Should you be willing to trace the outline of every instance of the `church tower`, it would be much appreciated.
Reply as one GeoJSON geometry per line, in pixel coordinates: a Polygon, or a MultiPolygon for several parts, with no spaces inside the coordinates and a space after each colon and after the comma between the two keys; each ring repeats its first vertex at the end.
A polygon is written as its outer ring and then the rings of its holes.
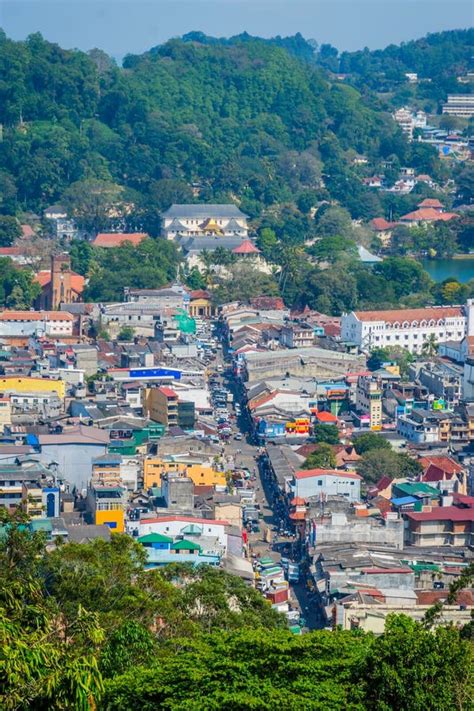
{"type": "Polygon", "coordinates": [[[51,259],[50,303],[50,308],[54,310],[58,309],[61,303],[69,303],[72,301],[71,278],[71,265],[69,255],[65,254],[53,255],[51,259]]]}

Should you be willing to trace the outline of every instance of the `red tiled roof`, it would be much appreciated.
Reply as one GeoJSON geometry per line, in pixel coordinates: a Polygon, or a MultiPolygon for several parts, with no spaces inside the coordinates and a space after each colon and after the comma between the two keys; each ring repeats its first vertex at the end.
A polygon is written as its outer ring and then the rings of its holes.
{"type": "Polygon", "coordinates": [[[301,506],[306,504],[307,503],[306,499],[305,499],[301,497],[295,497],[290,501],[290,505],[295,506],[301,506]]]}
{"type": "Polygon", "coordinates": [[[388,222],[385,218],[381,217],[376,217],[378,218],[374,218],[370,221],[370,225],[377,231],[384,231],[392,228],[397,224],[392,222],[388,222]]]}
{"type": "Polygon", "coordinates": [[[461,494],[456,491],[453,495],[453,499],[456,504],[460,504],[469,508],[474,508],[474,496],[470,496],[461,494]]]}
{"type": "Polygon", "coordinates": [[[177,397],[177,395],[175,391],[171,388],[166,386],[161,386],[158,390],[168,398],[172,398],[177,397]]]}
{"type": "MultiPolygon", "coordinates": [[[[418,605],[432,605],[437,602],[447,599],[450,590],[445,589],[443,590],[415,590],[418,605]]],[[[456,605],[464,605],[470,607],[474,606],[474,591],[470,588],[465,590],[460,590],[456,595],[456,605]]]]}
{"type": "Polygon", "coordinates": [[[0,250],[0,256],[6,257],[11,256],[19,256],[22,254],[22,250],[18,247],[14,247],[10,246],[11,247],[1,247],[0,250]]]}
{"type": "Polygon", "coordinates": [[[418,461],[424,470],[427,471],[431,465],[435,465],[438,468],[448,473],[459,473],[464,469],[460,464],[450,457],[445,455],[426,455],[419,458],[418,461]]]}
{"type": "Polygon", "coordinates": [[[366,574],[390,574],[394,573],[401,574],[411,574],[412,570],[409,568],[396,567],[388,568],[371,567],[369,568],[363,568],[362,572],[366,574]]]}
{"type": "Polygon", "coordinates": [[[442,507],[440,506],[431,511],[417,512],[408,512],[404,515],[410,519],[417,522],[432,521],[469,521],[474,522],[474,508],[460,508],[456,506],[450,506],[442,507]]]}
{"type": "Polygon", "coordinates": [[[320,411],[316,413],[316,417],[319,422],[324,423],[337,423],[338,421],[338,417],[329,412],[324,411],[320,411]]]}
{"type": "Polygon", "coordinates": [[[433,464],[431,464],[425,471],[421,477],[421,481],[426,482],[437,482],[442,481],[446,479],[450,480],[455,476],[455,472],[447,472],[441,468],[433,464]]]}
{"type": "Polygon", "coordinates": [[[431,307],[423,308],[375,311],[358,311],[354,312],[359,321],[384,321],[390,323],[407,321],[408,322],[426,320],[428,321],[433,319],[436,321],[450,317],[459,317],[463,316],[462,307],[431,307]]]}
{"type": "Polygon", "coordinates": [[[261,296],[259,297],[255,297],[250,300],[251,307],[261,310],[285,310],[285,305],[283,299],[280,297],[261,296]]]}
{"type": "Polygon", "coordinates": [[[304,520],[307,514],[303,511],[296,511],[289,514],[289,518],[292,520],[304,520]]]}
{"type": "Polygon", "coordinates": [[[422,221],[426,222],[443,221],[448,221],[458,216],[454,213],[441,213],[432,208],[421,208],[404,215],[400,218],[400,221],[415,222],[422,221]]]}
{"type": "Polygon", "coordinates": [[[210,297],[210,293],[206,290],[196,290],[189,292],[189,293],[191,300],[194,299],[209,299],[210,297]]]}
{"type": "Polygon", "coordinates": [[[301,446],[297,449],[295,450],[296,454],[306,458],[311,454],[318,449],[318,445],[316,444],[308,443],[301,446]]]}
{"type": "MultiPolygon", "coordinates": [[[[70,281],[72,290],[79,294],[83,292],[85,284],[85,279],[83,276],[71,271],[70,274],[70,281]]],[[[48,285],[51,281],[51,274],[50,270],[41,270],[36,274],[34,278],[37,283],[43,288],[48,285]]]]}
{"type": "Polygon", "coordinates": [[[4,311],[0,313],[0,321],[41,321],[45,320],[52,321],[73,321],[73,315],[67,312],[45,311],[4,311]]]}
{"type": "Polygon", "coordinates": [[[357,480],[361,480],[363,478],[361,476],[354,472],[335,470],[330,469],[314,468],[316,469],[302,470],[297,470],[294,475],[297,480],[314,477],[329,476],[343,478],[348,478],[357,480]]]}
{"type": "Polygon", "coordinates": [[[117,247],[127,242],[131,242],[135,247],[149,236],[145,233],[99,233],[93,241],[92,246],[107,248],[117,247]]]}
{"type": "Polygon", "coordinates": [[[239,245],[231,251],[235,254],[259,254],[260,250],[248,239],[246,239],[239,245]]]}
{"type": "Polygon", "coordinates": [[[442,209],[443,207],[442,203],[437,199],[427,198],[424,199],[424,200],[417,204],[418,208],[437,208],[442,209]]]}
{"type": "Polygon", "coordinates": [[[35,237],[35,233],[31,226],[27,224],[21,224],[22,236],[25,238],[35,237]]]}

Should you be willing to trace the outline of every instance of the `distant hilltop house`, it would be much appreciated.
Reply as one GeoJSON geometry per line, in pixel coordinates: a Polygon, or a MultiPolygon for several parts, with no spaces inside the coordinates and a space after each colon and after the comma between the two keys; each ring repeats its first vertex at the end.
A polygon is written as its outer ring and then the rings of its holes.
{"type": "Polygon", "coordinates": [[[78,238],[80,236],[80,232],[74,220],[69,218],[65,207],[59,204],[55,204],[46,208],[43,214],[45,219],[50,222],[54,236],[58,239],[62,239],[68,241],[78,238]]]}
{"type": "Polygon", "coordinates": [[[247,215],[242,212],[238,207],[232,204],[174,204],[162,214],[162,236],[169,240],[180,239],[187,239],[197,237],[230,237],[244,239],[248,237],[247,215]]]}
{"type": "Polygon", "coordinates": [[[418,128],[422,129],[426,128],[427,121],[425,112],[421,111],[414,112],[406,107],[402,107],[393,114],[393,117],[410,141],[413,139],[414,130],[418,128]]]}

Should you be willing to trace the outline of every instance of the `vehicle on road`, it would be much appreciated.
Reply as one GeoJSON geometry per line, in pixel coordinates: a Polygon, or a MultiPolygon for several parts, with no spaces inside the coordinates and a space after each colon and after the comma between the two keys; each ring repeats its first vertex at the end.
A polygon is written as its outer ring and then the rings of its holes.
{"type": "Polygon", "coordinates": [[[240,441],[244,438],[243,437],[242,433],[239,432],[234,435],[234,440],[239,441],[240,441]]]}

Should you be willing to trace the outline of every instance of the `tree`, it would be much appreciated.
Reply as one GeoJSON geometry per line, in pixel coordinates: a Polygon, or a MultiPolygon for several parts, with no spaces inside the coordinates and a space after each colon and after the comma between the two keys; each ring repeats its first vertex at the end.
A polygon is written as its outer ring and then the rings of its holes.
{"type": "Polygon", "coordinates": [[[357,454],[362,455],[369,451],[378,450],[391,450],[391,446],[390,442],[380,435],[373,432],[367,432],[357,436],[354,440],[353,444],[357,454]]]}
{"type": "Polygon", "coordinates": [[[0,215],[0,247],[7,247],[12,245],[14,241],[18,239],[22,234],[20,226],[16,218],[10,216],[0,215]]]}
{"type": "Polygon", "coordinates": [[[133,341],[134,333],[134,328],[133,328],[129,326],[125,326],[123,327],[122,327],[117,337],[118,342],[119,341],[123,341],[128,342],[133,341]]]}
{"type": "Polygon", "coordinates": [[[383,476],[394,478],[414,477],[422,471],[421,466],[418,461],[413,459],[405,453],[397,453],[390,449],[382,448],[368,449],[362,456],[357,468],[358,472],[367,484],[375,483],[383,476]]]}
{"type": "Polygon", "coordinates": [[[319,261],[333,263],[340,258],[342,254],[356,258],[357,258],[357,246],[355,242],[344,237],[338,236],[331,237],[324,237],[320,239],[312,246],[307,251],[319,261]]]}
{"type": "Polygon", "coordinates": [[[313,452],[311,452],[303,464],[301,469],[310,469],[317,468],[334,469],[336,465],[336,457],[332,446],[322,441],[313,452]]]}
{"type": "Polygon", "coordinates": [[[474,201],[474,167],[470,164],[468,164],[460,171],[456,179],[457,190],[460,201],[470,204],[474,201]]]}
{"type": "Polygon", "coordinates": [[[377,370],[386,362],[390,362],[390,352],[388,348],[375,348],[370,351],[369,357],[367,361],[367,365],[370,370],[377,370]]]}
{"type": "Polygon", "coordinates": [[[260,271],[251,265],[240,262],[227,268],[229,276],[216,278],[217,287],[213,293],[216,303],[225,303],[229,301],[240,301],[247,302],[253,297],[263,295],[274,296],[278,295],[278,287],[277,283],[273,277],[260,271]]]}
{"type": "Polygon", "coordinates": [[[352,223],[350,213],[345,209],[341,207],[330,207],[325,210],[321,216],[317,213],[316,217],[317,229],[317,234],[322,237],[343,237],[350,238],[352,235],[352,223]]]}
{"type": "Polygon", "coordinates": [[[427,338],[423,341],[422,348],[422,354],[430,358],[434,357],[438,350],[439,346],[435,334],[429,334],[427,338]]]}
{"type": "Polygon", "coordinates": [[[93,235],[113,225],[124,212],[122,201],[123,187],[107,181],[89,178],[70,184],[63,196],[63,201],[69,216],[73,218],[82,229],[93,235]]]}
{"type": "Polygon", "coordinates": [[[318,443],[325,443],[331,445],[335,445],[339,443],[339,433],[338,429],[335,425],[327,424],[321,423],[323,424],[317,424],[314,426],[313,433],[314,440],[318,443]]]}

